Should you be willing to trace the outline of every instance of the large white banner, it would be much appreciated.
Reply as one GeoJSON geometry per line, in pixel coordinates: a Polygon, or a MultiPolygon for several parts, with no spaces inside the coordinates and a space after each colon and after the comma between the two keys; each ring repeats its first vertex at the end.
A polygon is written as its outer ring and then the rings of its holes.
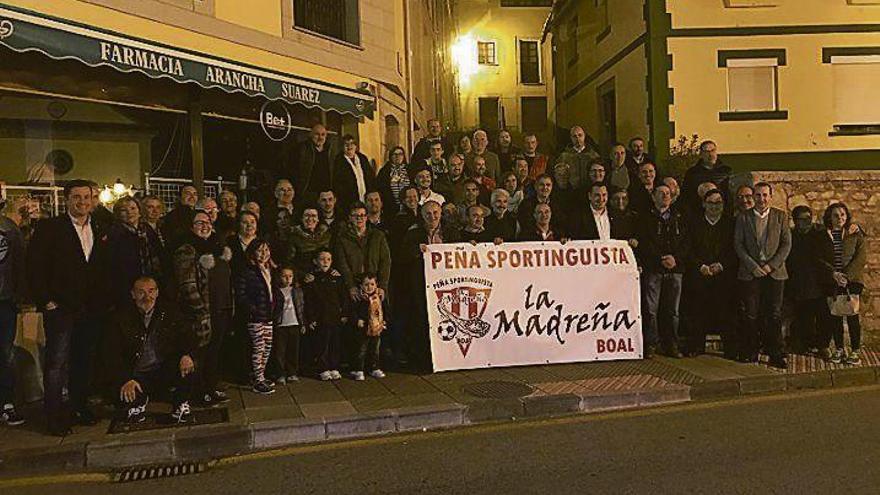
{"type": "Polygon", "coordinates": [[[472,245],[468,244],[429,245],[424,257],[431,348],[434,371],[505,366],[642,358],[639,276],[632,249],[623,241],[572,241],[564,244],[557,242],[538,242],[472,245]]]}

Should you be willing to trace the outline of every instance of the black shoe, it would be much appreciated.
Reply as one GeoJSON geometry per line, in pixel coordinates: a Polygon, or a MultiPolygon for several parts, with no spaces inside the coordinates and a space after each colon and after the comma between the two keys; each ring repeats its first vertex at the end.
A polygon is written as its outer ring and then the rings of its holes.
{"type": "Polygon", "coordinates": [[[17,412],[13,404],[9,403],[4,405],[0,411],[0,422],[5,423],[10,426],[19,426],[25,423],[25,419],[19,414],[17,412]]]}
{"type": "Polygon", "coordinates": [[[656,347],[652,345],[647,345],[644,349],[643,355],[644,359],[649,359],[653,358],[656,353],[656,347]]]}
{"type": "Polygon", "coordinates": [[[669,357],[677,359],[681,359],[685,356],[679,351],[677,346],[675,345],[670,345],[666,350],[665,354],[669,357]]]}
{"type": "Polygon", "coordinates": [[[784,356],[777,356],[775,357],[771,357],[768,363],[769,366],[776,368],[783,369],[787,369],[787,362],[784,356]]]}
{"type": "Polygon", "coordinates": [[[95,415],[89,409],[85,408],[80,410],[73,413],[73,422],[78,425],[85,426],[92,426],[97,425],[99,421],[95,415]]]}

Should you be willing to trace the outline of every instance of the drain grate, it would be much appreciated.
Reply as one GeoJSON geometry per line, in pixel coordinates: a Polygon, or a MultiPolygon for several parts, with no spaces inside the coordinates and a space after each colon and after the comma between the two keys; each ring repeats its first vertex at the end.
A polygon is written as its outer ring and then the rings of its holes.
{"type": "Polygon", "coordinates": [[[462,386],[462,391],[469,395],[481,398],[496,399],[519,398],[529,395],[534,391],[534,387],[520,382],[495,380],[490,381],[471,383],[462,386]]]}
{"type": "Polygon", "coordinates": [[[114,473],[112,478],[115,483],[122,483],[187,475],[200,473],[205,471],[206,467],[203,463],[190,463],[181,463],[169,465],[150,466],[133,468],[126,469],[122,471],[114,473]]]}

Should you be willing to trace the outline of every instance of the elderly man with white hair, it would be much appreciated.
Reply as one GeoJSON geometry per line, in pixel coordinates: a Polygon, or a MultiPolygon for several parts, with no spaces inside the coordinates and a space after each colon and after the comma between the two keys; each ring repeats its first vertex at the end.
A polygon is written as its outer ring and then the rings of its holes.
{"type": "Polygon", "coordinates": [[[497,243],[504,241],[515,241],[519,229],[516,215],[508,210],[510,195],[508,191],[502,188],[496,188],[491,195],[491,205],[492,213],[485,220],[484,225],[491,238],[497,243]]]}
{"type": "Polygon", "coordinates": [[[500,160],[497,154],[488,150],[488,145],[489,141],[487,133],[483,129],[479,129],[473,133],[473,148],[472,152],[466,155],[465,169],[468,175],[473,176],[474,166],[474,161],[476,157],[483,157],[486,164],[486,170],[485,175],[497,184],[501,181],[501,173],[500,160]]]}

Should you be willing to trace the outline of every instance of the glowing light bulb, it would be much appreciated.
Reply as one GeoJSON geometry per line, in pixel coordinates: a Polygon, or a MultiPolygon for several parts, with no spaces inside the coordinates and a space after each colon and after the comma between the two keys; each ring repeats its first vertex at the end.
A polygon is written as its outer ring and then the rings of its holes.
{"type": "Polygon", "coordinates": [[[122,183],[120,179],[117,179],[113,186],[113,194],[120,196],[126,193],[127,189],[125,185],[122,183]]]}
{"type": "Polygon", "coordinates": [[[112,190],[106,186],[99,194],[99,200],[104,204],[108,204],[114,200],[114,196],[112,190]]]}

